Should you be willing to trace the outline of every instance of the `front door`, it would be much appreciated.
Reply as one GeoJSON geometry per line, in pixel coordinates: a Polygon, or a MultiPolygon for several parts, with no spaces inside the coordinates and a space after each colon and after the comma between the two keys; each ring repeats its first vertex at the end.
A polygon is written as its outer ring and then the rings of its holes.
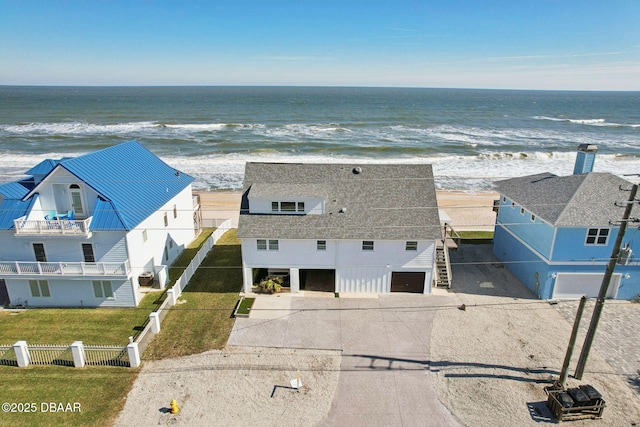
{"type": "Polygon", "coordinates": [[[9,296],[5,281],[4,279],[0,279],[0,306],[9,305],[9,296]]]}

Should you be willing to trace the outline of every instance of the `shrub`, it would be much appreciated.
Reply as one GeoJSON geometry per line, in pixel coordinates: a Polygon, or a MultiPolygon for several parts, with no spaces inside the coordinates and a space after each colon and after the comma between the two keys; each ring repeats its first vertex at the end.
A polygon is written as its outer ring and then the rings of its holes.
{"type": "Polygon", "coordinates": [[[276,293],[280,293],[282,288],[283,283],[283,279],[279,276],[268,276],[259,282],[258,287],[261,292],[271,294],[276,293]]]}

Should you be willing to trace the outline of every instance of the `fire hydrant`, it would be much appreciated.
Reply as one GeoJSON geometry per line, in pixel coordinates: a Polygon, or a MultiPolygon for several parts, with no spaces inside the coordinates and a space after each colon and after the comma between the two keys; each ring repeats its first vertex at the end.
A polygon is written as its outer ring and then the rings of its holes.
{"type": "Polygon", "coordinates": [[[179,411],[178,405],[176,399],[172,400],[170,405],[171,409],[171,414],[177,414],[179,411]]]}

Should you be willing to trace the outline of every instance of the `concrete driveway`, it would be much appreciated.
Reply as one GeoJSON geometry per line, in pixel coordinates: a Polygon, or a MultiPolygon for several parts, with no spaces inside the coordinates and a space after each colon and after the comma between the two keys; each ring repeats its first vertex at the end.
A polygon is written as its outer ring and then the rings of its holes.
{"type": "Polygon", "coordinates": [[[228,342],[228,346],[247,346],[342,350],[342,356],[339,382],[329,414],[323,425],[383,426],[455,426],[459,425],[451,414],[439,401],[432,385],[429,371],[431,327],[436,311],[444,306],[455,307],[456,299],[443,293],[435,295],[398,294],[350,297],[345,295],[335,299],[332,294],[303,292],[296,294],[257,296],[250,318],[237,318],[228,342]]]}

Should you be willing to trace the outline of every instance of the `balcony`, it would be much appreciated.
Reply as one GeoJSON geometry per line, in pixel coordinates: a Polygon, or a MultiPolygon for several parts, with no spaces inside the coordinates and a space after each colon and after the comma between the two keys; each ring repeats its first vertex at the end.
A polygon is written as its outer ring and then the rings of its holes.
{"type": "Polygon", "coordinates": [[[36,220],[27,220],[25,216],[14,220],[15,236],[79,236],[90,237],[91,233],[89,226],[92,217],[82,220],[58,219],[36,220]]]}
{"type": "Polygon", "coordinates": [[[25,262],[19,261],[0,261],[0,275],[46,276],[98,276],[105,277],[109,276],[122,277],[128,277],[131,271],[129,261],[122,263],[95,263],[73,262],[43,262],[29,261],[25,262]]]}

